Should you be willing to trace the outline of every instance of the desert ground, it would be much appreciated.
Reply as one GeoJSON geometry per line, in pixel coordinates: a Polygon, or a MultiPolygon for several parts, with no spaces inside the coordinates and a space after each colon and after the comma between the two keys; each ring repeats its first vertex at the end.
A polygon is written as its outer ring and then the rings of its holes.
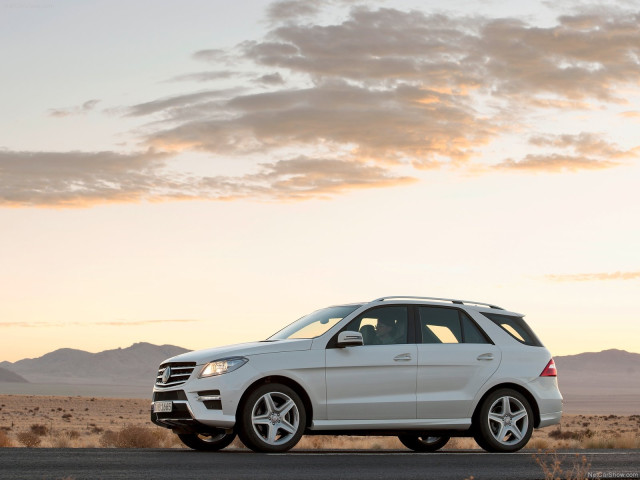
{"type": "MultiPolygon", "coordinates": [[[[123,447],[149,447],[182,448],[178,438],[169,431],[152,424],[149,419],[150,400],[67,396],[0,395],[0,447],[58,447],[62,448],[123,447]]],[[[536,450],[541,449],[640,448],[640,415],[579,415],[564,415],[561,425],[535,430],[527,448],[536,450]]],[[[404,449],[395,437],[305,436],[296,449],[404,449]]],[[[451,440],[444,449],[474,449],[479,448],[471,438],[456,438],[451,440]]],[[[237,439],[231,448],[245,448],[237,439]]]]}

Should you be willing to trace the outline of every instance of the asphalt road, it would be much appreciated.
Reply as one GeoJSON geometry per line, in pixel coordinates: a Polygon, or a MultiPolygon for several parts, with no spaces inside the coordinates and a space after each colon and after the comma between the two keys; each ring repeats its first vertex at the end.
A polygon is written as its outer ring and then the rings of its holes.
{"type": "MultiPolygon", "coordinates": [[[[360,479],[373,480],[418,479],[423,480],[432,478],[463,480],[473,476],[474,480],[489,479],[544,479],[542,470],[536,463],[530,451],[513,454],[494,454],[466,451],[453,451],[425,454],[418,454],[405,451],[297,451],[284,454],[259,454],[242,451],[226,451],[218,453],[204,453],[187,450],[167,449],[140,450],[126,449],[44,449],[0,448],[0,479],[39,479],[43,480],[80,479],[213,479],[217,480],[236,479],[259,480],[263,479],[294,480],[317,479],[360,479]]],[[[611,450],[607,451],[581,451],[591,464],[591,478],[640,478],[640,450],[611,450]]],[[[569,469],[575,459],[576,452],[562,452],[557,455],[565,469],[569,469]]]]}

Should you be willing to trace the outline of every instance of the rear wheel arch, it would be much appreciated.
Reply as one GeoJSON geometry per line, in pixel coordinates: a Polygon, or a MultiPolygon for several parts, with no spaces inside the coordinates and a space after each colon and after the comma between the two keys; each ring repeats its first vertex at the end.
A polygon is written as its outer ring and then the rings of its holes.
{"type": "Polygon", "coordinates": [[[304,407],[306,415],[306,427],[310,427],[313,417],[313,407],[309,396],[304,388],[296,381],[288,377],[276,375],[267,376],[253,382],[243,393],[236,409],[236,420],[241,413],[247,398],[254,390],[263,385],[273,383],[283,384],[294,390],[299,395],[304,407]]]}
{"type": "Polygon", "coordinates": [[[513,383],[503,383],[495,385],[485,392],[476,404],[472,417],[472,427],[477,424],[477,418],[485,399],[492,393],[497,390],[504,388],[514,390],[522,394],[528,401],[533,411],[534,419],[534,428],[538,428],[540,423],[540,414],[539,407],[535,398],[526,388],[521,385],[513,383]]]}

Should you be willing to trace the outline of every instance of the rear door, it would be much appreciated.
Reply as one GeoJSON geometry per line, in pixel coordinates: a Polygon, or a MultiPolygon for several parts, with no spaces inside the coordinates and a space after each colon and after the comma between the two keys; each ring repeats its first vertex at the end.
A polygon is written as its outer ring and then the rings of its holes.
{"type": "Polygon", "coordinates": [[[473,399],[480,388],[498,368],[501,358],[501,353],[480,328],[463,310],[453,307],[427,306],[418,306],[416,315],[418,328],[417,403],[417,415],[418,419],[467,418],[471,416],[473,399]]]}

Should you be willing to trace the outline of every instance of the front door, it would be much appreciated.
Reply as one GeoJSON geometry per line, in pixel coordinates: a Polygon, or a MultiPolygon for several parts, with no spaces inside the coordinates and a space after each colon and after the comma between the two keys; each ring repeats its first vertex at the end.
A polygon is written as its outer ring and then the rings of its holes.
{"type": "Polygon", "coordinates": [[[407,306],[389,305],[368,310],[349,323],[344,330],[359,331],[363,334],[365,345],[345,348],[332,348],[330,341],[326,356],[327,411],[329,420],[381,420],[416,419],[417,346],[412,341],[408,344],[409,320],[409,310],[407,306]]]}

